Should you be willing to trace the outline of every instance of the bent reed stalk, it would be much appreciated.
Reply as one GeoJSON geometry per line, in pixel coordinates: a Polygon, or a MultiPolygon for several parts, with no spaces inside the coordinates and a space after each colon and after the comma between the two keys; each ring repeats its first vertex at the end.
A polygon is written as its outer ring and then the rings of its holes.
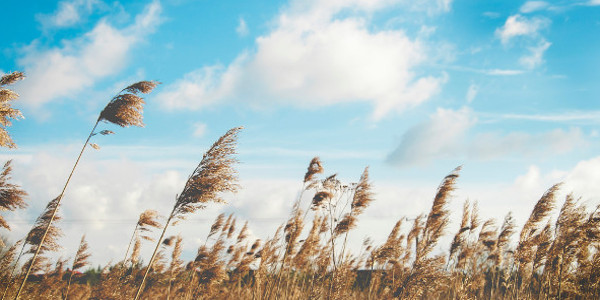
{"type": "MultiPolygon", "coordinates": [[[[136,94],[140,93],[148,94],[160,83],[153,81],[142,81],[131,85],[120,91],[106,106],[100,114],[85,142],[65,183],[60,194],[56,199],[56,205],[53,210],[47,226],[25,275],[14,299],[18,299],[24,287],[41,248],[45,240],[51,225],[55,217],[61,201],[71,180],[77,166],[91,138],[97,134],[95,131],[100,122],[104,121],[118,125],[122,127],[135,126],[143,127],[142,115],[144,100],[136,94]]],[[[103,135],[112,134],[112,131],[104,130],[98,133],[103,135]]]]}
{"type": "Polygon", "coordinates": [[[168,227],[174,218],[182,220],[189,214],[206,207],[206,203],[212,202],[221,203],[225,202],[218,194],[225,192],[236,192],[239,187],[237,183],[237,172],[232,166],[238,162],[233,156],[236,152],[237,136],[239,132],[243,127],[237,127],[230,130],[216,141],[203,156],[201,161],[189,177],[182,192],[176,198],[175,203],[163,228],[163,230],[154,250],[134,299],[138,299],[142,293],[146,280],[168,227]]]}

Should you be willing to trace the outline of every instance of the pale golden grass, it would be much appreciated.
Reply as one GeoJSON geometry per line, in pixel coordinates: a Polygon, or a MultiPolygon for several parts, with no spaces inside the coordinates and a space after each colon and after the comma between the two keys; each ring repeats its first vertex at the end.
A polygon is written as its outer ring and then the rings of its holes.
{"type": "MultiPolygon", "coordinates": [[[[321,161],[313,159],[303,181],[302,193],[310,193],[303,198],[290,199],[293,208],[286,222],[271,236],[262,241],[249,239],[252,224],[231,214],[216,215],[201,243],[192,262],[182,259],[183,238],[179,236],[163,237],[170,219],[162,226],[158,220],[158,212],[147,211],[140,215],[133,235],[163,226],[163,235],[157,240],[158,250],[153,261],[143,263],[138,258],[143,238],[136,238],[130,266],[124,271],[120,264],[106,265],[100,273],[90,270],[84,275],[65,272],[65,259],[56,262],[43,258],[36,261],[39,274],[23,292],[23,298],[51,299],[133,299],[146,279],[146,284],[138,296],[144,299],[597,299],[600,293],[600,209],[590,211],[570,194],[553,219],[559,185],[552,186],[535,204],[531,216],[519,230],[511,214],[506,215],[502,221],[480,218],[477,203],[465,202],[458,223],[450,226],[448,205],[456,188],[460,167],[442,179],[429,212],[411,217],[399,217],[385,240],[378,244],[367,238],[358,252],[336,242],[342,235],[346,238],[354,226],[360,226],[360,218],[375,198],[367,169],[356,183],[344,183],[334,175],[320,179],[318,175],[323,172],[321,161]],[[441,238],[449,233],[451,227],[450,245],[440,245],[441,238]],[[299,207],[305,207],[312,212],[308,214],[299,207]]],[[[223,151],[225,157],[209,156],[219,163],[211,167],[203,160],[190,177],[181,195],[177,197],[170,218],[180,219],[212,202],[221,202],[220,193],[237,189],[234,166],[224,167],[219,164],[231,164],[235,162],[230,156],[235,150],[223,151]],[[209,173],[216,170],[226,175],[215,179],[209,173]],[[219,180],[229,181],[221,187],[206,187],[224,182],[219,180]]],[[[0,278],[9,278],[8,271],[15,263],[18,244],[0,252],[0,278]]],[[[71,269],[83,269],[89,254],[83,238],[71,269]]],[[[39,238],[40,226],[36,226],[27,243],[31,248],[39,238]]],[[[60,245],[49,239],[42,246],[47,250],[57,250],[60,245]]],[[[49,207],[36,223],[43,225],[53,207],[49,207]]],[[[15,285],[9,281],[8,297],[14,295],[15,285]]],[[[235,138],[229,144],[235,146],[235,138]]]]}

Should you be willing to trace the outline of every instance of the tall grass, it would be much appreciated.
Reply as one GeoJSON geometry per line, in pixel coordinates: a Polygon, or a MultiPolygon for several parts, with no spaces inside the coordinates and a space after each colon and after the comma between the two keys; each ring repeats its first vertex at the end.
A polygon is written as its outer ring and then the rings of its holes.
{"type": "MultiPolygon", "coordinates": [[[[142,81],[133,84],[120,91],[116,96],[112,98],[106,106],[101,112],[85,142],[75,162],[59,196],[55,199],[56,203],[53,208],[44,230],[35,249],[33,256],[19,288],[14,299],[18,299],[24,287],[31,272],[36,265],[36,261],[41,249],[43,249],[46,238],[54,220],[62,199],[78,164],[86,148],[93,136],[98,134],[105,135],[114,133],[108,130],[96,131],[97,126],[103,121],[124,127],[133,126],[143,126],[142,115],[144,100],[137,95],[140,93],[148,93],[152,91],[158,83],[151,81],[142,81]]],[[[95,144],[90,144],[95,148],[100,147],[95,144]]]]}
{"type": "MultiPolygon", "coordinates": [[[[254,233],[265,239],[251,239],[250,224],[230,214],[216,216],[205,237],[197,237],[203,242],[190,262],[181,259],[184,240],[181,236],[165,237],[169,228],[212,203],[224,203],[223,193],[238,191],[236,148],[240,127],[229,130],[210,147],[189,177],[162,225],[157,211],[145,210],[136,223],[122,261],[78,273],[89,264],[91,254],[84,235],[68,270],[69,259],[53,260],[46,254],[63,250],[57,239],[64,234],[55,223],[61,217],[57,212],[71,178],[88,144],[99,150],[99,145],[90,143],[93,136],[113,134],[110,130],[95,131],[102,121],[123,127],[143,125],[142,112],[144,101],[138,94],[151,92],[157,82],[142,81],[123,89],[103,109],[83,146],[60,195],[50,201],[25,237],[11,245],[0,244],[0,277],[5,297],[38,299],[360,299],[600,299],[600,207],[590,210],[570,194],[559,200],[560,183],[550,187],[537,201],[522,228],[517,228],[510,212],[500,221],[480,218],[477,202],[465,201],[457,228],[451,228],[449,204],[457,187],[461,167],[457,167],[441,180],[429,210],[414,217],[400,216],[385,240],[377,245],[367,237],[359,250],[350,248],[348,242],[353,230],[361,226],[360,218],[376,197],[367,167],[356,182],[343,182],[335,175],[323,176],[323,164],[317,156],[310,161],[297,197],[291,200],[291,213],[274,233],[254,233]],[[143,241],[156,242],[152,255],[146,263],[139,257],[143,241]],[[162,229],[159,239],[154,240],[149,234],[156,229],[162,229]],[[446,235],[451,244],[441,245],[446,235]],[[28,258],[24,263],[20,261],[24,255],[28,258]]],[[[0,147],[16,147],[5,128],[11,120],[20,118],[20,112],[9,105],[18,95],[5,87],[24,77],[22,73],[17,72],[0,77],[0,147]]],[[[0,173],[0,210],[9,211],[25,207],[25,190],[10,182],[11,164],[9,160],[0,173]]],[[[10,224],[0,216],[0,228],[10,229],[10,224]]]]}
{"type": "MultiPolygon", "coordinates": [[[[454,170],[442,180],[429,211],[414,218],[400,217],[385,241],[378,245],[367,239],[359,251],[347,247],[345,240],[353,227],[360,226],[360,215],[376,197],[372,192],[367,169],[356,183],[343,183],[334,176],[316,178],[322,172],[314,172],[305,183],[302,192],[310,200],[305,204],[306,197],[296,199],[289,218],[271,237],[264,240],[248,240],[249,223],[224,214],[217,216],[192,261],[181,260],[181,252],[184,239],[179,236],[164,238],[168,226],[175,218],[180,219],[212,202],[220,202],[219,193],[237,190],[234,161],[237,127],[226,134],[212,146],[189,178],[164,226],[153,257],[145,265],[137,259],[140,240],[137,236],[141,228],[159,228],[155,212],[146,212],[141,215],[134,233],[135,246],[131,257],[97,271],[90,270],[84,275],[75,276],[74,271],[82,267],[90,254],[83,238],[70,273],[63,270],[66,265],[59,260],[54,266],[48,261],[37,266],[41,273],[22,296],[44,299],[59,297],[73,299],[130,299],[135,297],[147,299],[373,299],[594,299],[600,296],[600,211],[590,211],[571,195],[566,197],[557,212],[559,185],[551,186],[534,205],[530,216],[521,229],[516,228],[511,213],[501,221],[480,219],[476,203],[465,202],[460,220],[454,231],[450,231],[448,204],[457,185],[460,168],[454,170]],[[449,236],[451,244],[440,246],[443,236],[449,236]],[[307,215],[300,207],[306,207],[313,212],[307,215]],[[124,272],[124,262],[130,263],[124,272]],[[223,173],[212,173],[220,168],[223,173]],[[554,213],[557,220],[550,221],[554,213]]],[[[0,256],[0,270],[4,279],[14,263],[18,247],[15,243],[0,256]]],[[[35,245],[41,230],[35,229],[26,243],[35,245]]],[[[39,221],[42,229],[53,207],[49,207],[39,221]]],[[[44,244],[47,248],[60,245],[44,244]]]]}

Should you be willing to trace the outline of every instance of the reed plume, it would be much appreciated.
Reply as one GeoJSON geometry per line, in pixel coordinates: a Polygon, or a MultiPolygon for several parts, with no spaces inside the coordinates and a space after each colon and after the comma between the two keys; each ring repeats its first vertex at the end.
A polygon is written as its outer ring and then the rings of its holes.
{"type": "Polygon", "coordinates": [[[138,299],[144,286],[145,281],[159,247],[161,241],[172,219],[182,220],[189,214],[206,207],[207,203],[212,202],[220,203],[224,202],[220,194],[226,192],[236,192],[239,187],[237,183],[237,172],[234,167],[238,160],[232,156],[236,154],[237,136],[242,127],[237,127],[230,130],[216,141],[203,156],[201,161],[189,177],[182,192],[178,196],[171,212],[164,226],[159,241],[149,262],[147,269],[137,292],[135,299],[138,299]]]}
{"type": "Polygon", "coordinates": [[[314,175],[318,174],[323,173],[323,169],[322,164],[319,158],[320,157],[314,157],[310,162],[304,177],[304,183],[306,183],[314,179],[314,175]]]}
{"type": "Polygon", "coordinates": [[[91,253],[89,253],[89,245],[85,239],[85,235],[83,235],[76,253],[71,270],[69,277],[65,294],[65,300],[67,299],[69,294],[69,290],[72,278],[75,271],[84,267],[89,264],[89,258],[91,257],[91,253]]]}
{"type": "MultiPolygon", "coordinates": [[[[0,211],[13,211],[17,209],[22,209],[28,206],[27,205],[24,199],[28,194],[18,185],[10,183],[11,179],[12,166],[11,165],[12,160],[8,160],[4,165],[0,174],[0,211]]],[[[2,216],[0,216],[0,228],[4,228],[10,231],[10,226],[2,216]]],[[[0,247],[3,247],[4,245],[3,241],[0,238],[0,247]]]]}
{"type": "Polygon", "coordinates": [[[421,234],[421,242],[417,250],[417,260],[427,255],[432,251],[440,237],[443,235],[449,221],[449,213],[447,206],[451,194],[455,189],[456,180],[458,179],[461,168],[460,166],[453,170],[450,174],[446,176],[438,188],[432,207],[425,222],[425,226],[421,234]]]}
{"type": "MultiPolygon", "coordinates": [[[[546,191],[542,197],[537,202],[530,216],[522,228],[519,239],[519,243],[515,252],[515,258],[517,265],[517,275],[523,280],[528,280],[533,273],[533,264],[538,244],[542,239],[540,239],[540,234],[545,234],[541,231],[540,226],[553,210],[555,206],[555,195],[558,191],[561,185],[560,183],[554,185],[546,191]]],[[[518,297],[520,286],[515,286],[516,292],[516,296],[518,297]]]]}
{"type": "MultiPolygon", "coordinates": [[[[142,119],[142,111],[143,99],[137,95],[140,93],[149,93],[159,83],[154,81],[142,81],[131,85],[122,90],[114,97],[110,101],[100,114],[85,142],[80,152],[60,194],[56,199],[56,204],[49,219],[46,229],[40,240],[40,245],[44,243],[47,234],[53,221],[61,201],[86,147],[89,143],[92,137],[98,134],[104,135],[112,133],[111,131],[103,130],[99,132],[94,132],[101,121],[115,124],[124,127],[133,125],[138,126],[143,126],[142,119]]],[[[26,273],[14,299],[18,299],[30,273],[31,268],[26,273]]],[[[32,258],[33,263],[29,266],[33,267],[39,251],[40,247],[38,249],[32,258]]]]}
{"type": "Polygon", "coordinates": [[[5,87],[25,78],[25,76],[22,72],[16,71],[15,72],[1,76],[0,79],[0,147],[16,148],[16,145],[13,141],[6,128],[12,124],[10,120],[15,120],[22,119],[23,117],[22,113],[17,109],[11,107],[11,101],[16,99],[20,96],[15,92],[5,87]]]}
{"type": "MultiPolygon", "coordinates": [[[[138,254],[139,256],[139,248],[141,244],[140,238],[150,241],[154,241],[154,239],[146,234],[150,232],[156,228],[162,228],[162,225],[158,221],[159,215],[157,211],[153,210],[146,210],[140,214],[140,215],[126,251],[122,266],[124,267],[127,261],[127,257],[132,243],[134,243],[134,253],[137,245],[138,254]]],[[[135,265],[134,258],[137,258],[137,255],[132,255],[131,258],[132,265],[135,265]]]]}

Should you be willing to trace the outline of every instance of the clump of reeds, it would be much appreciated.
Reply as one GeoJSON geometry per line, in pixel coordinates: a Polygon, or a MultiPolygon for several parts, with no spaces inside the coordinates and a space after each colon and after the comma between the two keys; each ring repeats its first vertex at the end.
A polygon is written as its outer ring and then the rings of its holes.
{"type": "Polygon", "coordinates": [[[5,128],[11,125],[11,120],[15,120],[23,118],[22,113],[17,109],[11,107],[11,102],[19,97],[17,93],[5,87],[25,78],[25,76],[22,72],[16,71],[9,74],[6,74],[0,77],[0,147],[16,148],[16,145],[5,128]]]}

